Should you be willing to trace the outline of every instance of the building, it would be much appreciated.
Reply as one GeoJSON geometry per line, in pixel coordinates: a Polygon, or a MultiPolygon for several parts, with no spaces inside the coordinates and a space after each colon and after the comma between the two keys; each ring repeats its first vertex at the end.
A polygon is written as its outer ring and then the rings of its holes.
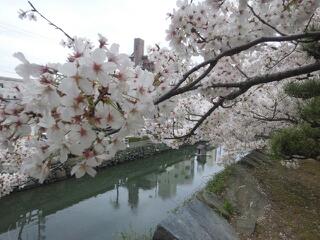
{"type": "Polygon", "coordinates": [[[135,66],[141,66],[142,69],[147,70],[152,72],[154,70],[154,66],[152,62],[151,63],[146,55],[144,55],[144,40],[140,38],[135,38],[134,41],[134,50],[131,56],[130,55],[130,59],[134,62],[135,66]]]}

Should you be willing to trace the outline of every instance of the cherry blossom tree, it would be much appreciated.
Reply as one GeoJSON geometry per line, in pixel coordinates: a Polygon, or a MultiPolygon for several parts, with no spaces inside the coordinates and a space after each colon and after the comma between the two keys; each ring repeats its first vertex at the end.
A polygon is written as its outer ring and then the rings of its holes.
{"type": "Polygon", "coordinates": [[[6,165],[15,166],[16,171],[10,171],[4,167],[0,176],[0,195],[8,194],[15,185],[31,177],[43,182],[52,170],[67,163],[74,164],[70,173],[80,177],[87,173],[94,177],[95,169],[102,161],[112,158],[117,151],[125,147],[123,138],[144,128],[152,140],[164,142],[173,147],[177,147],[184,143],[194,143],[203,139],[217,145],[223,145],[226,151],[226,159],[237,153],[265,146],[266,140],[274,130],[298,123],[296,105],[300,102],[284,93],[283,86],[289,82],[298,82],[307,79],[319,79],[320,64],[317,58],[307,53],[303,47],[307,43],[314,43],[320,41],[319,22],[320,14],[319,1],[315,0],[228,0],[184,1],[178,0],[177,7],[168,16],[172,19],[166,34],[171,48],[162,48],[157,45],[149,50],[149,59],[154,63],[154,73],[133,65],[127,54],[120,54],[118,44],[109,44],[106,38],[100,35],[97,45],[84,38],[72,37],[45,17],[30,3],[31,10],[19,12],[20,18],[34,20],[38,17],[46,21],[64,34],[67,40],[62,43],[71,50],[67,62],[42,66],[30,63],[21,52],[14,55],[22,62],[15,70],[25,81],[16,90],[16,101],[10,101],[2,97],[0,112],[0,143],[5,152],[1,157],[1,162],[14,162],[6,165]],[[29,147],[21,152],[17,150],[26,139],[29,147]]]}

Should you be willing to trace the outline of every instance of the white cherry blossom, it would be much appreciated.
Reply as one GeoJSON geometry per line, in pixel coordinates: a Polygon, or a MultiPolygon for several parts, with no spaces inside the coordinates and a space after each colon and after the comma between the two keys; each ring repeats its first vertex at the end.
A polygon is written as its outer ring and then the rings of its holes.
{"type": "MultiPolygon", "coordinates": [[[[7,100],[4,94],[0,94],[0,164],[6,168],[0,174],[0,196],[7,194],[31,176],[43,182],[54,167],[70,163],[73,167],[71,173],[79,177],[88,174],[92,176],[96,174],[95,168],[103,161],[113,158],[117,151],[125,148],[124,137],[145,131],[153,141],[165,143],[175,148],[185,143],[194,143],[201,140],[209,141],[214,145],[224,145],[225,156],[230,157],[249,150],[266,146],[265,137],[270,135],[274,130],[291,125],[297,115],[297,106],[299,101],[284,95],[282,89],[286,83],[304,78],[319,78],[319,71],[266,83],[254,85],[247,89],[237,85],[251,80],[258,76],[268,76],[291,69],[315,64],[319,61],[308,55],[300,41],[279,41],[275,43],[263,42],[247,48],[245,46],[264,37],[275,38],[294,36],[310,31],[311,27],[319,28],[320,13],[318,0],[287,1],[275,0],[238,0],[216,0],[196,1],[178,0],[176,9],[169,14],[170,22],[167,33],[170,48],[162,48],[157,45],[149,49],[148,58],[154,70],[150,72],[134,65],[128,55],[120,53],[118,44],[109,44],[106,37],[100,34],[96,46],[87,39],[65,35],[70,39],[64,43],[69,54],[65,63],[49,63],[44,66],[29,62],[22,53],[13,54],[21,63],[16,67],[16,71],[23,79],[23,83],[14,88],[15,100],[7,100]],[[244,50],[232,54],[226,51],[236,50],[240,45],[244,50]],[[234,98],[232,97],[240,88],[243,92],[234,98]],[[217,105],[213,112],[209,111],[217,105]]],[[[19,10],[19,17],[35,20],[36,12],[19,10]]]]}

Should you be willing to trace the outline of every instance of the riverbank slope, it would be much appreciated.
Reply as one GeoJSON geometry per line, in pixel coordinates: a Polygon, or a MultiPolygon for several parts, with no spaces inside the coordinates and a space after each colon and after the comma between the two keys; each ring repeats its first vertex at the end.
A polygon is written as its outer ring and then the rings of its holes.
{"type": "Polygon", "coordinates": [[[208,183],[206,188],[196,194],[193,198],[170,217],[159,224],[154,235],[154,240],[167,239],[194,239],[201,236],[207,236],[201,239],[250,239],[254,240],[271,239],[320,239],[320,207],[319,203],[320,195],[320,161],[310,159],[301,161],[299,169],[289,169],[281,165],[280,162],[271,160],[267,155],[259,151],[254,151],[245,157],[239,162],[217,175],[208,183]],[[214,218],[209,221],[201,221],[203,215],[209,215],[214,218]],[[221,232],[228,233],[221,236],[221,232]],[[199,200],[203,206],[199,206],[199,200]],[[195,208],[195,201],[198,208],[195,208]]]}

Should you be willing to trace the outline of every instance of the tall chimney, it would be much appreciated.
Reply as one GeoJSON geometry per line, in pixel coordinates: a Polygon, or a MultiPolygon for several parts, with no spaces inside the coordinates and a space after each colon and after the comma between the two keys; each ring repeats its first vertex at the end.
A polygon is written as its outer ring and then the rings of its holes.
{"type": "Polygon", "coordinates": [[[144,55],[144,40],[140,38],[135,38],[134,41],[134,60],[135,66],[143,64],[142,63],[142,58],[144,55]]]}

